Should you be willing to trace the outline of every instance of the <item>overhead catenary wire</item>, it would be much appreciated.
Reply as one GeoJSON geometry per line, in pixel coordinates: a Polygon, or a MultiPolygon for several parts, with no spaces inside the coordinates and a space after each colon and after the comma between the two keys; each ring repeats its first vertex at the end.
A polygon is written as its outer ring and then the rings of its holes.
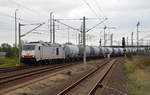
{"type": "Polygon", "coordinates": [[[98,8],[99,10],[105,18],[107,18],[102,9],[101,6],[97,1],[98,0],[93,0],[98,8]]]}
{"type": "MultiPolygon", "coordinates": [[[[20,36],[23,37],[30,33],[44,24],[46,23],[42,23],[40,24],[31,30],[26,33],[20,36]]],[[[23,26],[25,25],[21,24],[19,25],[23,26]]]]}
{"type": "Polygon", "coordinates": [[[95,15],[99,20],[101,20],[96,12],[90,5],[86,0],[82,0],[89,8],[95,15]]]}
{"type": "Polygon", "coordinates": [[[66,24],[59,21],[60,20],[54,20],[59,23],[72,29],[80,32],[81,30],[75,28],[66,24]]]}
{"type": "MultiPolygon", "coordinates": [[[[19,9],[20,8],[25,9],[28,13],[29,11],[31,15],[32,12],[32,14],[36,14],[39,18],[41,18],[45,16],[47,16],[47,15],[42,13],[42,11],[39,15],[39,12],[37,10],[33,9],[31,9],[31,8],[24,5],[23,4],[21,1],[18,2],[14,0],[9,0],[7,1],[14,5],[19,9]],[[43,14],[43,16],[38,16],[42,14],[43,14]],[[20,2],[21,2],[21,3],[20,4],[20,2]]],[[[21,21],[30,23],[33,22],[38,22],[38,20],[26,20],[28,19],[17,18],[17,19],[21,21]]],[[[3,12],[0,13],[4,16],[6,16],[10,18],[16,18],[14,17],[5,13],[1,13],[3,12]]]]}
{"type": "MultiPolygon", "coordinates": [[[[15,16],[13,16],[3,12],[0,12],[0,15],[6,17],[13,19],[15,19],[15,16]]],[[[22,18],[18,18],[16,19],[24,22],[34,22],[36,21],[23,19],[22,18]]]]}
{"type": "MultiPolygon", "coordinates": [[[[74,18],[69,18],[67,19],[63,18],[63,19],[55,18],[55,20],[83,20],[83,18],[78,18],[80,19],[74,18]]],[[[103,19],[105,18],[86,18],[86,20],[96,20],[103,19]]]]}
{"type": "Polygon", "coordinates": [[[87,32],[95,28],[107,20],[107,18],[105,18],[105,19],[91,28],[87,30],[87,32]]]}
{"type": "MultiPolygon", "coordinates": [[[[39,12],[36,10],[30,8],[24,5],[22,5],[24,3],[21,2],[21,1],[21,0],[18,1],[20,2],[22,3],[21,4],[15,1],[13,0],[7,0],[10,2],[14,4],[18,7],[23,8],[29,11],[29,12],[33,14],[33,13],[37,15],[39,15],[39,12]]],[[[42,13],[43,15],[48,16],[46,15],[42,13]]],[[[41,14],[40,13],[40,15],[41,15],[41,14]]]]}

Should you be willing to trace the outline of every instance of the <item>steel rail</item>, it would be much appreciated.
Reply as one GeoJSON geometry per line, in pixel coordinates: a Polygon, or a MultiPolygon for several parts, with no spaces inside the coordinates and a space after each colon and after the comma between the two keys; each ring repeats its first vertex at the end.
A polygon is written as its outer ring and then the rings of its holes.
{"type": "MultiPolygon", "coordinates": [[[[51,65],[47,67],[43,67],[35,69],[31,71],[27,71],[22,73],[9,75],[7,76],[0,77],[0,80],[14,77],[26,74],[39,71],[42,70],[43,70],[57,66],[59,65],[51,65]]],[[[31,67],[31,69],[32,69],[32,68],[31,67]]]]}
{"type": "Polygon", "coordinates": [[[55,66],[47,67],[48,68],[43,68],[40,70],[41,69],[31,71],[29,72],[22,73],[14,75],[7,76],[3,77],[0,77],[0,84],[2,84],[6,83],[20,79],[27,77],[28,77],[42,73],[49,71],[51,71],[61,68],[73,65],[75,64],[65,64],[64,66],[64,64],[60,66],[59,65],[55,66]]]}
{"type": "Polygon", "coordinates": [[[12,67],[4,68],[0,68],[0,73],[4,73],[14,71],[26,69],[35,67],[37,66],[22,66],[18,67],[12,67]]]}
{"type": "Polygon", "coordinates": [[[91,71],[91,72],[87,74],[83,77],[78,80],[74,83],[59,93],[56,95],[64,95],[69,92],[69,91],[75,87],[84,80],[97,71],[108,63],[110,61],[106,61],[106,62],[100,65],[95,69],[91,71]]]}
{"type": "Polygon", "coordinates": [[[96,83],[87,95],[94,95],[95,92],[97,88],[99,88],[100,85],[103,85],[101,84],[103,80],[104,80],[106,76],[109,72],[116,61],[117,60],[115,60],[108,69],[109,70],[106,70],[104,74],[103,73],[102,78],[99,78],[101,79],[96,82],[96,83]]]}

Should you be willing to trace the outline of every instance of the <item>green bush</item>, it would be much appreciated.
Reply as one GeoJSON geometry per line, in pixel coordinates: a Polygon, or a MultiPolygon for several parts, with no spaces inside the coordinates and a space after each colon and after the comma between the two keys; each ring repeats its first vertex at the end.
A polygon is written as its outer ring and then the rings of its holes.
{"type": "Polygon", "coordinates": [[[18,55],[18,48],[15,46],[12,47],[12,46],[6,43],[2,43],[4,44],[1,44],[0,49],[1,52],[6,52],[5,58],[6,57],[17,57],[18,55]]]}
{"type": "Polygon", "coordinates": [[[127,55],[127,58],[130,60],[134,59],[133,58],[133,56],[131,55],[127,55]]]}

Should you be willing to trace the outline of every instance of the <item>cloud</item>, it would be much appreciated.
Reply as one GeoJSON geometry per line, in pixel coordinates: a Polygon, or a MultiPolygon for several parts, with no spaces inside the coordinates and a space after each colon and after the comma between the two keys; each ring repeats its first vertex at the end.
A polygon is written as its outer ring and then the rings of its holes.
{"type": "MultiPolygon", "coordinates": [[[[46,22],[46,24],[42,27],[39,29],[43,29],[48,30],[47,21],[49,19],[49,15],[51,11],[54,12],[55,17],[58,18],[81,18],[84,16],[91,18],[96,18],[95,14],[93,12],[83,1],[84,0],[0,0],[0,43],[2,43],[6,41],[10,43],[14,43],[14,13],[15,9],[19,9],[19,11],[17,11],[17,16],[22,19],[24,20],[19,20],[19,22],[24,23],[29,23],[46,22]]],[[[96,12],[100,18],[104,16],[103,15],[104,12],[104,14],[110,19],[100,26],[101,27],[105,26],[104,25],[110,26],[114,26],[118,29],[114,30],[108,30],[115,34],[114,35],[114,39],[116,40],[120,40],[122,36],[131,36],[131,32],[135,32],[136,34],[136,25],[137,21],[140,21],[141,25],[141,31],[147,30],[146,31],[150,30],[149,26],[150,24],[149,20],[150,14],[150,1],[148,0],[97,0],[98,4],[96,6],[96,3],[92,0],[86,0],[90,5],[96,12]],[[97,6],[100,5],[103,12],[103,13],[102,13],[99,9],[97,6]]],[[[33,34],[30,34],[22,39],[29,41],[35,40],[33,41],[40,40],[49,41],[49,36],[33,34]]],[[[61,31],[57,31],[56,36],[56,38],[57,42],[61,42],[62,43],[66,41],[67,41],[67,30],[63,30],[61,31]]],[[[99,30],[93,30],[88,33],[95,36],[94,37],[89,44],[93,43],[91,44],[97,45],[99,38],[99,31],[103,31],[104,30],[99,28],[99,30]],[[96,39],[98,40],[93,40],[96,39]]],[[[78,29],[81,25],[81,21],[61,21],[78,29]]],[[[86,27],[89,28],[95,25],[95,24],[99,22],[98,20],[96,21],[87,21],[86,23],[86,27]]],[[[31,29],[33,27],[24,27],[22,30],[23,33],[31,29]]],[[[70,39],[72,38],[72,42],[76,43],[76,38],[75,36],[71,36],[70,39]]],[[[148,33],[143,33],[142,35],[141,33],[141,38],[143,37],[148,33]]],[[[74,32],[70,32],[70,35],[74,35],[76,34],[74,32]]],[[[57,23],[62,28],[67,28],[63,26],[57,23]]]]}

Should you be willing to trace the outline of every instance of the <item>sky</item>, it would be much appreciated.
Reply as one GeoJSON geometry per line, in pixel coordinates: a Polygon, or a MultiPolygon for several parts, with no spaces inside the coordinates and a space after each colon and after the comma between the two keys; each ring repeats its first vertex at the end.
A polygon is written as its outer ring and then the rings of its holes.
{"type": "MultiPolygon", "coordinates": [[[[87,42],[86,40],[87,45],[94,45],[98,46],[99,44],[99,40],[101,37],[102,41],[102,45],[103,43],[103,27],[107,25],[108,29],[106,29],[107,39],[107,45],[110,45],[110,34],[114,33],[113,34],[114,45],[121,44],[122,37],[128,38],[129,40],[128,44],[131,44],[131,34],[133,31],[134,35],[134,44],[136,44],[136,26],[138,21],[140,22],[139,31],[139,40],[143,39],[143,43],[145,44],[150,43],[150,41],[148,42],[150,38],[150,29],[149,27],[150,23],[149,19],[150,15],[150,0],[0,0],[0,44],[5,43],[14,44],[15,42],[14,20],[15,10],[18,9],[17,14],[17,22],[22,24],[26,24],[25,26],[21,27],[21,34],[23,34],[29,31],[38,25],[26,25],[29,24],[41,23],[45,22],[46,23],[31,33],[26,36],[21,38],[23,40],[27,42],[34,41],[43,41],[48,42],[50,38],[49,39],[49,34],[48,21],[50,12],[53,12],[55,19],[80,19],[84,17],[89,18],[95,18],[97,19],[92,19],[86,20],[86,29],[90,29],[98,23],[100,23],[103,19],[107,17],[108,19],[103,23],[98,26],[87,33],[87,42]],[[111,29],[111,27],[115,27],[115,29],[111,29]],[[34,32],[39,32],[37,33],[34,32]]],[[[69,29],[65,26],[59,23],[56,23],[56,43],[64,43],[68,41],[68,40],[74,44],[78,44],[78,39],[77,39],[79,32],[75,30],[69,29]]],[[[80,29],[82,20],[60,20],[60,22],[64,23],[77,29],[80,29]]],[[[140,41],[140,44],[142,44],[142,41],[140,41]]]]}

